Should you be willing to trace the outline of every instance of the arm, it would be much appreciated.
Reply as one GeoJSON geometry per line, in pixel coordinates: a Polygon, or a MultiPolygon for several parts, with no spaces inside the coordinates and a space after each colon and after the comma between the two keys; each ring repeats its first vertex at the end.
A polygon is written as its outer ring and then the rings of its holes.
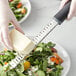
{"type": "Polygon", "coordinates": [[[9,49],[13,49],[13,45],[12,47],[11,41],[9,37],[9,31],[8,27],[9,23],[12,23],[15,28],[16,29],[22,33],[24,34],[17,21],[14,15],[9,6],[8,0],[0,0],[0,34],[1,42],[9,49]]]}

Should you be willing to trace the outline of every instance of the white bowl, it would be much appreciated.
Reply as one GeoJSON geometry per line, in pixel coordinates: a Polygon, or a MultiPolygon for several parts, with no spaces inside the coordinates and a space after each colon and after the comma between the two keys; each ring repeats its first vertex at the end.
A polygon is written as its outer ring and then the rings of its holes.
{"type": "MultiPolygon", "coordinates": [[[[55,48],[57,49],[59,55],[64,61],[62,65],[64,69],[63,68],[62,75],[60,76],[67,76],[67,75],[69,71],[71,66],[71,62],[70,57],[66,50],[63,48],[57,43],[52,41],[52,42],[56,44],[55,48]]],[[[0,43],[0,51],[4,50],[3,49],[3,47],[0,43]]],[[[47,43],[45,42],[48,42],[44,40],[43,42],[47,43]]],[[[48,39],[48,41],[49,41],[49,40],[48,39]]]]}
{"type": "MultiPolygon", "coordinates": [[[[21,1],[25,8],[26,6],[27,10],[27,14],[18,22],[21,23],[26,20],[29,15],[30,15],[31,11],[31,5],[29,0],[21,0],[21,1]]],[[[11,27],[13,27],[13,25],[8,26],[11,27]]]]}

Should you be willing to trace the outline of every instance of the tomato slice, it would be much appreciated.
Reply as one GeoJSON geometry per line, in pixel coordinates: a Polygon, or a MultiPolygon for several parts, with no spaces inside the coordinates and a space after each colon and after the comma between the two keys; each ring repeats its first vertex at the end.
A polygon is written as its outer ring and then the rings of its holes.
{"type": "Polygon", "coordinates": [[[22,7],[22,3],[20,3],[22,2],[18,3],[17,8],[21,8],[22,7]]]}
{"type": "Polygon", "coordinates": [[[51,57],[50,60],[55,63],[58,64],[60,64],[59,60],[57,58],[53,57],[51,57]]]}

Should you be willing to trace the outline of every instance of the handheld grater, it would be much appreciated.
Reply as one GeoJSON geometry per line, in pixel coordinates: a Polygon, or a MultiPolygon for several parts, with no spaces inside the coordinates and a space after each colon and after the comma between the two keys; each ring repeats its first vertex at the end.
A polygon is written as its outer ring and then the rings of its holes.
{"type": "MultiPolygon", "coordinates": [[[[44,27],[42,31],[40,31],[38,35],[34,37],[32,41],[35,43],[35,47],[49,34],[57,25],[59,25],[66,19],[69,12],[71,1],[69,2],[65,5],[63,9],[62,9],[54,16],[49,24],[44,27]]],[[[9,62],[10,63],[4,66],[5,67],[7,68],[8,67],[11,69],[15,68],[24,58],[24,57],[28,55],[26,54],[27,55],[18,54],[15,58],[14,60],[13,58],[13,60],[9,62]]],[[[32,49],[31,50],[29,53],[34,49],[35,48],[32,49]]]]}

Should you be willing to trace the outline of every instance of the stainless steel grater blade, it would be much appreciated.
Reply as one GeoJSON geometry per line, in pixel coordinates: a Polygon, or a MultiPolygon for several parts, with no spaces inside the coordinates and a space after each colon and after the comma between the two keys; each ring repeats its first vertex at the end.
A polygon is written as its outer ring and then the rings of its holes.
{"type": "MultiPolygon", "coordinates": [[[[34,42],[36,46],[49,34],[58,24],[58,22],[56,22],[53,18],[52,20],[49,24],[44,27],[42,31],[40,31],[38,35],[33,38],[33,42],[34,42]]],[[[9,63],[10,67],[10,69],[12,69],[16,67],[24,58],[26,55],[27,57],[27,54],[23,55],[19,54],[20,55],[17,55],[15,59],[14,59],[9,63]]],[[[30,53],[33,49],[29,52],[30,53]]]]}
{"type": "MultiPolygon", "coordinates": [[[[66,18],[68,14],[71,2],[68,2],[64,7],[64,8],[59,11],[54,17],[50,23],[44,27],[42,31],[35,37],[33,38],[33,42],[34,42],[36,46],[50,33],[56,26],[61,24],[66,18]]],[[[6,66],[3,67],[8,67],[8,65],[10,69],[12,69],[16,67],[24,58],[26,55],[27,57],[27,54],[23,55],[19,54],[16,56],[16,58],[9,62],[10,63],[6,66]]],[[[32,48],[31,51],[29,53],[33,50],[32,48]]]]}
{"type": "Polygon", "coordinates": [[[35,36],[33,40],[37,46],[50,32],[58,25],[58,21],[57,23],[53,18],[51,21],[51,22],[44,27],[43,30],[41,30],[37,36],[35,36]]]}

